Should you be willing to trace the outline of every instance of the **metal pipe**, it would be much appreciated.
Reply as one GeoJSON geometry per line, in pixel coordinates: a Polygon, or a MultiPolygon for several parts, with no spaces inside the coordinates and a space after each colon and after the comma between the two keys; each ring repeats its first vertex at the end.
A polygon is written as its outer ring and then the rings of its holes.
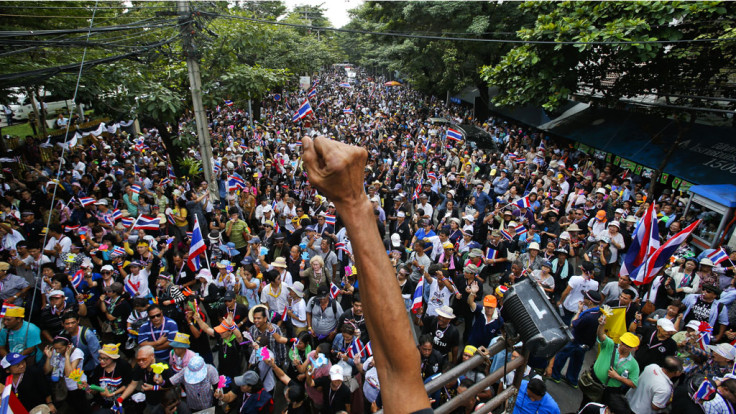
{"type": "MultiPolygon", "coordinates": [[[[464,374],[468,371],[478,366],[486,360],[486,357],[480,354],[476,354],[468,360],[452,368],[445,373],[425,385],[425,389],[429,395],[430,394],[438,390],[448,383],[456,379],[464,374]]],[[[505,349],[505,341],[500,340],[488,349],[488,355],[491,356],[496,354],[505,349]]]]}
{"type": "Polygon", "coordinates": [[[518,391],[517,388],[512,386],[512,387],[506,389],[487,402],[482,407],[477,410],[473,411],[473,414],[485,414],[489,413],[505,402],[509,398],[511,397],[518,391]]]}
{"type": "Polygon", "coordinates": [[[449,401],[443,404],[435,410],[435,414],[447,414],[458,408],[469,399],[475,397],[478,393],[502,378],[506,374],[510,371],[526,365],[526,358],[522,357],[519,357],[506,364],[505,369],[503,367],[498,369],[485,378],[475,384],[462,393],[457,395],[449,401]]]}

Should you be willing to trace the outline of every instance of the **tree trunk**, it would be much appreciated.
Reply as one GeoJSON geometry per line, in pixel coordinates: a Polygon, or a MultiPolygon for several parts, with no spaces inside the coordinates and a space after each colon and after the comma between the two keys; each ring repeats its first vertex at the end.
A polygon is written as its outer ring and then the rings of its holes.
{"type": "Polygon", "coordinates": [[[678,133],[675,142],[669,147],[658,168],[653,171],[651,178],[649,189],[647,193],[647,200],[654,200],[654,189],[664,169],[668,163],[671,157],[678,148],[684,136],[695,122],[696,116],[694,112],[689,112],[690,118],[685,126],[683,120],[675,120],[678,127],[678,133]]]}
{"type": "Polygon", "coordinates": [[[35,98],[38,104],[39,109],[37,113],[37,118],[40,124],[41,133],[44,138],[48,136],[47,125],[46,123],[47,117],[46,111],[44,109],[44,101],[41,93],[40,92],[40,88],[34,88],[35,98]]]}

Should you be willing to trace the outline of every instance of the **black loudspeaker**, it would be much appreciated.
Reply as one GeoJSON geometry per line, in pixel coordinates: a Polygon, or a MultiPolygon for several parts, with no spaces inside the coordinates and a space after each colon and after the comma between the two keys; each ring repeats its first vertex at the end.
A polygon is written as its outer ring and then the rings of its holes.
{"type": "Polygon", "coordinates": [[[552,357],[568,342],[573,340],[573,336],[541,288],[529,278],[516,284],[505,293],[503,304],[503,313],[512,324],[532,356],[546,358],[552,357]]]}

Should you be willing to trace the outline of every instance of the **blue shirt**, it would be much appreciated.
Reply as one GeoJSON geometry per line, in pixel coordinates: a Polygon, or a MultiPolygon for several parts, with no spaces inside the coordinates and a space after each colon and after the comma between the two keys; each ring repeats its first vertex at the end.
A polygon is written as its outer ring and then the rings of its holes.
{"type": "MultiPolygon", "coordinates": [[[[175,321],[167,317],[164,317],[164,323],[162,326],[157,328],[153,327],[150,321],[144,323],[139,330],[138,343],[140,344],[149,341],[155,341],[161,338],[162,334],[166,336],[170,342],[173,341],[178,331],[178,327],[175,321]]],[[[162,349],[154,351],[156,360],[169,359],[169,349],[162,349]]]]}
{"type": "MultiPolygon", "coordinates": [[[[41,344],[40,330],[35,324],[24,321],[20,329],[8,331],[7,328],[0,330],[0,347],[7,346],[9,353],[20,353],[27,348],[34,347],[41,344]],[[26,339],[26,331],[28,331],[27,341],[26,339]]],[[[35,357],[38,363],[41,359],[44,353],[37,349],[35,357]]]]}
{"type": "Polygon", "coordinates": [[[560,410],[559,407],[553,398],[547,393],[538,401],[532,401],[527,393],[528,381],[523,379],[518,392],[513,414],[559,414],[560,410]]]}
{"type": "Polygon", "coordinates": [[[473,321],[468,340],[468,344],[476,347],[488,345],[492,339],[499,335],[504,322],[499,313],[498,317],[490,323],[486,323],[486,319],[482,303],[476,303],[476,308],[473,314],[473,321]]]}
{"type": "Polygon", "coordinates": [[[572,322],[572,328],[575,343],[592,347],[595,343],[597,338],[598,320],[601,314],[598,307],[594,307],[583,311],[578,318],[572,322]]]}

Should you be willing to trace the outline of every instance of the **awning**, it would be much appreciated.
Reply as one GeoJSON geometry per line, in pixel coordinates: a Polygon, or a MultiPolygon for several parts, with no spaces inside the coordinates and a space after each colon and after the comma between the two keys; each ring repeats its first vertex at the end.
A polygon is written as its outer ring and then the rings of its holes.
{"type": "MultiPolygon", "coordinates": [[[[678,134],[678,126],[675,121],[639,113],[599,108],[590,108],[550,124],[549,132],[587,145],[596,149],[604,151],[653,169],[658,168],[667,151],[674,143],[678,134]]],[[[679,148],[675,150],[663,172],[695,184],[722,184],[736,182],[736,129],[694,124],[685,133],[679,148]]]]}

